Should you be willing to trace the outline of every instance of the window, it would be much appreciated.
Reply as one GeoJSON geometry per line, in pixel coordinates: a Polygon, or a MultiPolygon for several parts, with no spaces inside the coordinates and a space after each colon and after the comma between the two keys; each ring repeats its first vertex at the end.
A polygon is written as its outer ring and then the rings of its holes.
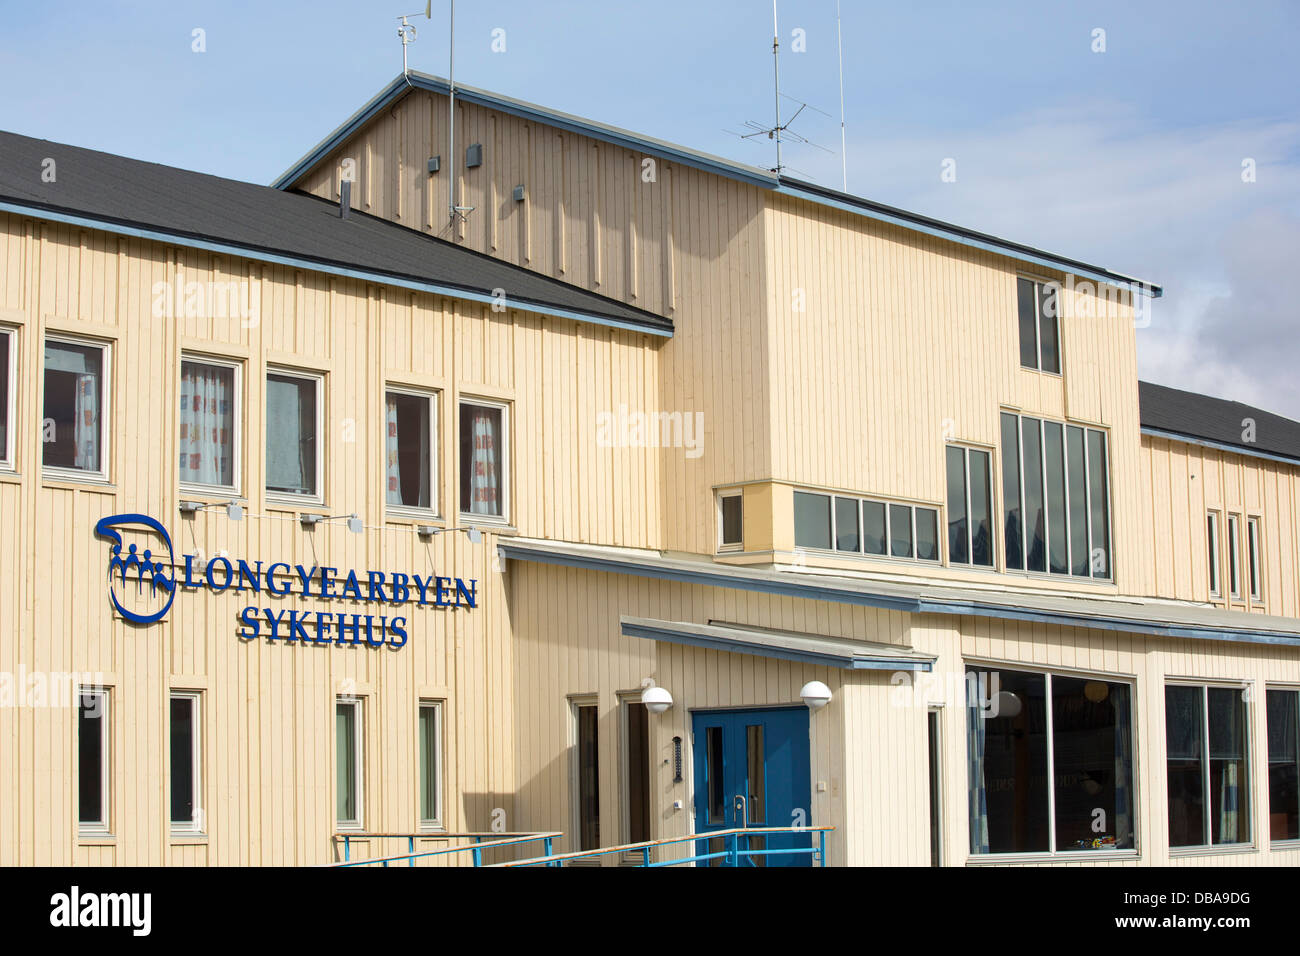
{"type": "Polygon", "coordinates": [[[321,392],[322,380],[319,376],[270,371],[267,376],[266,401],[266,490],[273,495],[320,499],[320,475],[322,468],[322,407],[321,392]]]}
{"type": "Polygon", "coordinates": [[[79,696],[78,723],[78,812],[79,830],[82,835],[106,835],[110,832],[109,802],[110,759],[108,711],[109,700],[107,689],[83,689],[79,696]]]}
{"type": "Polygon", "coordinates": [[[1255,602],[1262,601],[1261,544],[1259,519],[1255,517],[1248,517],[1247,522],[1247,567],[1251,600],[1255,602]]]}
{"type": "Polygon", "coordinates": [[[196,692],[173,692],[170,698],[170,820],[172,833],[201,833],[205,831],[202,806],[199,797],[202,791],[200,735],[200,695],[196,692]]]}
{"type": "Polygon", "coordinates": [[[1300,691],[1292,690],[1268,689],[1266,693],[1268,752],[1270,840],[1300,840],[1300,734],[1297,729],[1300,718],[1300,691]]]}
{"type": "Polygon", "coordinates": [[[1217,513],[1210,511],[1207,515],[1207,538],[1209,591],[1211,597],[1221,597],[1219,537],[1218,532],[1219,523],[1217,513]]]}
{"type": "Polygon", "coordinates": [[[1228,518],[1228,540],[1229,578],[1230,597],[1235,600],[1240,600],[1242,596],[1240,581],[1240,522],[1238,516],[1230,514],[1228,518]]]}
{"type": "Polygon", "coordinates": [[[428,393],[390,387],[385,394],[385,471],[386,504],[391,508],[419,510],[429,512],[436,511],[436,409],[434,397],[428,393]]]}
{"type": "Polygon", "coordinates": [[[994,562],[991,485],[991,456],[989,452],[950,444],[946,449],[949,563],[992,567],[994,562]]]}
{"type": "Polygon", "coordinates": [[[10,426],[14,396],[13,392],[15,380],[14,366],[16,359],[15,335],[11,330],[0,328],[0,468],[12,469],[14,465],[14,457],[12,443],[12,430],[10,426]]]}
{"type": "Polygon", "coordinates": [[[576,829],[580,850],[597,849],[600,845],[599,764],[598,711],[595,703],[575,702],[573,706],[575,726],[575,785],[574,789],[577,824],[576,829]]]}
{"type": "Polygon", "coordinates": [[[506,406],[499,404],[476,401],[460,403],[460,509],[463,514],[479,517],[506,518],[508,498],[507,478],[508,472],[508,424],[506,406]]]}
{"type": "Polygon", "coordinates": [[[1250,838],[1250,787],[1246,752],[1247,726],[1245,695],[1241,687],[1169,684],[1165,691],[1168,815],[1170,847],[1247,843],[1250,838]]]}
{"type": "Polygon", "coordinates": [[[441,825],[440,799],[441,759],[440,703],[432,701],[421,701],[419,705],[418,718],[419,782],[420,790],[419,799],[420,827],[425,828],[435,828],[441,825]]]}
{"type": "Polygon", "coordinates": [[[42,423],[43,466],[57,472],[81,473],[100,478],[107,477],[107,436],[109,347],[51,338],[46,340],[44,356],[44,389],[42,423]]]}
{"type": "Polygon", "coordinates": [[[205,359],[183,359],[181,365],[179,412],[179,474],[182,485],[237,492],[239,440],[236,434],[241,422],[239,404],[239,367],[236,363],[205,359]]]}
{"type": "Polygon", "coordinates": [[[1101,431],[1081,426],[1003,412],[1001,418],[1005,560],[1007,569],[1098,578],[1111,578],[1106,434],[1101,431]]]}
{"type": "Polygon", "coordinates": [[[1134,848],[1132,692],[1128,684],[1096,678],[968,667],[966,671],[968,776],[970,792],[971,854],[1077,852],[1134,848]]]}
{"type": "Polygon", "coordinates": [[[648,711],[638,698],[622,700],[626,746],[625,751],[624,784],[625,842],[632,843],[651,841],[651,784],[650,741],[648,711]]]}
{"type": "Polygon", "coordinates": [[[1018,311],[1020,346],[1020,363],[1021,367],[1060,374],[1059,333],[1059,285],[1054,282],[1044,283],[1021,277],[1017,280],[1018,311]]]}
{"type": "Polygon", "coordinates": [[[929,826],[930,865],[936,867],[942,865],[942,850],[941,841],[942,829],[941,782],[942,750],[940,745],[939,712],[931,708],[927,713],[927,746],[929,826]]]}
{"type": "Polygon", "coordinates": [[[363,788],[362,709],[360,699],[340,697],[336,699],[336,818],[339,829],[360,829],[363,825],[363,788]]]}
{"type": "Polygon", "coordinates": [[[931,561],[939,561],[938,514],[937,509],[900,503],[869,500],[809,492],[795,491],[794,496],[795,541],[797,547],[831,550],[845,552],[931,561]]]}
{"type": "Polygon", "coordinates": [[[739,550],[743,548],[743,494],[738,492],[719,495],[719,527],[720,533],[719,550],[739,550]]]}

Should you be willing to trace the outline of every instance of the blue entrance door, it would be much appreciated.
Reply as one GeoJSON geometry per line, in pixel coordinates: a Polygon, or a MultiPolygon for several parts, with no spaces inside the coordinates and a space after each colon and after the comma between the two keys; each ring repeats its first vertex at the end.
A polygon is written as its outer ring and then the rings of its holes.
{"type": "MultiPolygon", "coordinates": [[[[809,711],[804,706],[755,710],[704,711],[693,713],[693,735],[696,833],[744,827],[767,827],[811,824],[810,799],[809,711]]],[[[740,836],[738,848],[759,851],[811,847],[811,835],[785,834],[768,836],[740,836]]],[[[740,857],[741,866],[811,866],[810,854],[777,854],[740,857]]],[[[725,852],[727,844],[723,837],[697,843],[697,854],[725,852]]],[[[708,861],[712,865],[726,865],[725,857],[708,861]]]]}

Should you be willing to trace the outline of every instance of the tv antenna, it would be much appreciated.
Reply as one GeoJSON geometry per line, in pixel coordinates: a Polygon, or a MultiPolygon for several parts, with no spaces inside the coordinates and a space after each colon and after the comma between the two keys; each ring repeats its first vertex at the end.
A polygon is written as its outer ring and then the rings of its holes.
{"type": "Polygon", "coordinates": [[[779,54],[780,44],[776,0],[773,0],[773,24],[774,36],[772,49],[774,60],[774,125],[769,126],[750,120],[744,122],[744,127],[748,132],[723,131],[740,138],[751,141],[760,136],[775,141],[776,153],[776,165],[770,169],[779,178],[786,169],[804,175],[808,175],[784,164],[782,153],[783,138],[833,154],[830,150],[792,131],[791,126],[806,108],[830,118],[828,113],[781,92],[779,74],[779,54]],[[787,121],[781,122],[781,101],[783,97],[799,105],[787,121]]]}
{"type": "MultiPolygon", "coordinates": [[[[414,24],[409,23],[409,17],[419,17],[419,12],[398,16],[399,24],[397,32],[402,45],[403,67],[403,75],[406,76],[409,72],[408,67],[407,46],[417,38],[417,30],[414,24]]],[[[428,0],[423,14],[427,19],[431,19],[431,6],[432,0],[428,0]]]]}

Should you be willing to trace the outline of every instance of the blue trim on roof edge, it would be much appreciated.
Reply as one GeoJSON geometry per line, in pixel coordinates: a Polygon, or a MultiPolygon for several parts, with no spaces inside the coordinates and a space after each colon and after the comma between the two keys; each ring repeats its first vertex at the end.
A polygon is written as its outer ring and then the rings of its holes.
{"type": "Polygon", "coordinates": [[[1141,434],[1206,447],[1231,453],[1273,461],[1293,466],[1300,467],[1300,459],[1287,457],[1279,454],[1257,451],[1225,443],[1152,427],[1142,426],[1140,430],[1141,434]]]}
{"type": "MultiPolygon", "coordinates": [[[[310,259],[267,252],[231,243],[200,239],[182,234],[128,225],[92,217],[81,216],[0,200],[0,212],[6,212],[165,243],[334,275],[491,305],[501,301],[490,294],[321,262],[310,259]]],[[[543,304],[507,297],[505,301],[508,308],[668,338],[673,338],[673,331],[543,304]]]]}

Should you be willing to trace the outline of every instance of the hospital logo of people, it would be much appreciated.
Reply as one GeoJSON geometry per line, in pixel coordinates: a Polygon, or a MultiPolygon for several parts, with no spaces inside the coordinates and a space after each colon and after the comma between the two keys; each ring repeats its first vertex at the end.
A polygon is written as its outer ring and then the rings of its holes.
{"type": "Polygon", "coordinates": [[[274,562],[232,560],[220,554],[205,561],[196,554],[183,554],[178,564],[169,531],[157,520],[144,514],[122,514],[103,517],[95,525],[94,534],[110,543],[107,577],[109,602],[118,615],[132,624],[146,626],[165,619],[179,593],[206,590],[214,594],[249,592],[251,602],[238,613],[237,638],[248,643],[262,636],[269,642],[400,648],[408,642],[408,608],[473,609],[477,607],[477,580],[428,574],[368,571],[362,576],[354,570],[341,577],[338,568],[274,562]],[[308,610],[262,606],[290,596],[325,602],[350,602],[367,606],[368,613],[337,610],[308,610]],[[144,543],[123,540],[125,535],[144,539],[144,543]]]}

